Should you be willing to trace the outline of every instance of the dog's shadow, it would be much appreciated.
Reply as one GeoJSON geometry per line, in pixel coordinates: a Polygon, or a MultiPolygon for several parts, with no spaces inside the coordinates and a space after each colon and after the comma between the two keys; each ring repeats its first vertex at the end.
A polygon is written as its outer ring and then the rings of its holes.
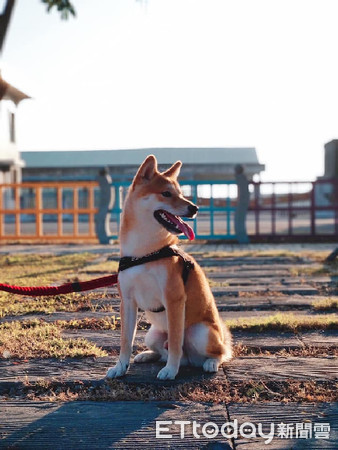
{"type": "Polygon", "coordinates": [[[174,380],[161,380],[156,377],[158,373],[165,364],[160,362],[155,362],[153,363],[146,363],[142,364],[138,363],[131,363],[129,370],[126,376],[122,378],[124,382],[131,383],[138,383],[156,385],[175,385],[190,382],[195,382],[217,378],[224,375],[224,373],[221,367],[217,373],[205,373],[201,367],[182,366],[174,380]]]}

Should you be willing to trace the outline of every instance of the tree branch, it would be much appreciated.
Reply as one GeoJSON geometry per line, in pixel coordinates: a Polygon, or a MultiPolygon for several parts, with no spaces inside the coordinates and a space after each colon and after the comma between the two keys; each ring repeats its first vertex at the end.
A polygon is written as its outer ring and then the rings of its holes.
{"type": "Polygon", "coordinates": [[[13,9],[15,2],[15,0],[7,0],[3,12],[0,16],[0,52],[1,52],[8,28],[8,27],[13,9]]]}

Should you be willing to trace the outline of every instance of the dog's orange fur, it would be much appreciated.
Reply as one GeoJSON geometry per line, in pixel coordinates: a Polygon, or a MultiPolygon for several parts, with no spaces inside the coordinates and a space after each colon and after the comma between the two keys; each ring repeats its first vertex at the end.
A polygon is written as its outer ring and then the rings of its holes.
{"type": "MultiPolygon", "coordinates": [[[[170,257],[126,270],[119,275],[119,287],[122,299],[121,304],[122,330],[120,359],[116,366],[108,370],[107,377],[112,378],[124,375],[128,369],[135,332],[137,307],[146,310],[148,319],[153,323],[146,339],[150,349],[134,358],[138,363],[159,359],[167,360],[167,364],[158,374],[159,379],[171,379],[175,377],[181,364],[203,365],[205,371],[216,371],[221,363],[231,358],[231,335],[220,319],[210,287],[200,266],[194,260],[194,269],[190,271],[186,285],[182,278],[182,260],[178,257],[170,257]],[[165,311],[159,314],[150,311],[161,305],[165,305],[165,311]]],[[[163,174],[158,171],[155,157],[150,155],[139,168],[125,201],[120,232],[121,256],[141,257],[168,245],[176,245],[179,239],[156,221],[153,215],[155,209],[164,209],[178,216],[185,216],[191,202],[183,197],[177,179],[181,165],[179,161],[163,174]],[[170,191],[172,195],[167,199],[161,194],[165,191],[170,191]]]]}

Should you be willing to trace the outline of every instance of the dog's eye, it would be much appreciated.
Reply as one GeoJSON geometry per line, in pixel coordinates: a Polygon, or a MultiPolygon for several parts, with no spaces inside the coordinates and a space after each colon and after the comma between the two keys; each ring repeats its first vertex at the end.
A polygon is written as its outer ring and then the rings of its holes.
{"type": "Polygon", "coordinates": [[[172,196],[171,192],[167,191],[163,191],[165,192],[162,192],[162,196],[167,197],[171,197],[172,196]]]}

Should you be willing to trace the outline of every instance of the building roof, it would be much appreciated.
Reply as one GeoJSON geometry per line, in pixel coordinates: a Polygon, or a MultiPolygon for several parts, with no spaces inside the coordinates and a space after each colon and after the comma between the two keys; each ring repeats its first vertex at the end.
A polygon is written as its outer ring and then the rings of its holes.
{"type": "Polygon", "coordinates": [[[139,165],[149,154],[153,154],[157,157],[159,164],[171,164],[177,160],[181,160],[185,164],[203,165],[208,164],[222,164],[231,165],[240,164],[260,166],[260,170],[264,170],[264,166],[259,163],[255,148],[144,148],[142,149],[76,151],[24,151],[21,155],[26,164],[26,168],[42,168],[91,167],[118,166],[130,166],[139,165]]]}

